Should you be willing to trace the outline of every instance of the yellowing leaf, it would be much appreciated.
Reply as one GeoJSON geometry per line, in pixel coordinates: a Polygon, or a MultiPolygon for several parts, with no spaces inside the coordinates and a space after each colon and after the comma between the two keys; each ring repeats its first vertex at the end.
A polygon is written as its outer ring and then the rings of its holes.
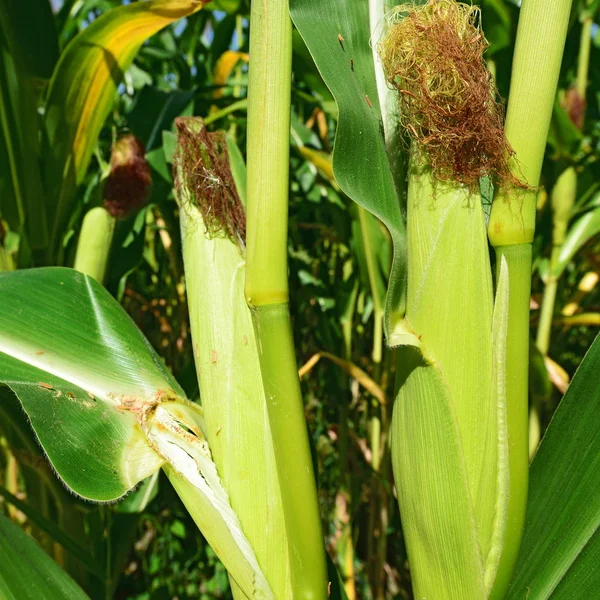
{"type": "Polygon", "coordinates": [[[62,54],[51,81],[45,115],[44,166],[46,187],[48,191],[49,213],[55,215],[52,239],[54,248],[61,241],[57,238],[63,232],[70,214],[75,189],[82,181],[101,128],[111,108],[119,84],[142,44],[148,38],[177,19],[187,16],[201,9],[205,2],[198,0],[149,0],[118,7],[106,12],[75,38],[62,54]]]}
{"type": "Polygon", "coordinates": [[[213,95],[214,98],[221,98],[223,95],[223,89],[219,86],[224,86],[229,78],[236,65],[241,61],[248,62],[249,58],[248,53],[234,51],[228,50],[219,58],[215,66],[213,76],[213,85],[218,86],[213,95]]]}

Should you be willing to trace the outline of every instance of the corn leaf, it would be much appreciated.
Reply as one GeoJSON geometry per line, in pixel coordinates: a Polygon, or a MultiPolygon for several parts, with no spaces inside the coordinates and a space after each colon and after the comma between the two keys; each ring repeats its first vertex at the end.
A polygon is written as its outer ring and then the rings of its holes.
{"type": "MultiPolygon", "coordinates": [[[[43,198],[43,188],[39,166],[40,148],[38,132],[39,118],[37,110],[39,93],[44,81],[40,78],[49,68],[49,64],[38,64],[37,57],[24,50],[25,46],[34,47],[29,36],[31,32],[23,31],[22,10],[14,3],[3,3],[0,9],[0,212],[14,231],[28,234],[28,241],[34,249],[42,248],[47,244],[48,229],[43,198]]],[[[49,6],[46,1],[46,11],[40,10],[39,28],[44,23],[49,6]]],[[[53,51],[48,48],[48,59],[52,57],[53,51]]]]}
{"type": "Polygon", "coordinates": [[[45,134],[43,150],[45,183],[48,191],[48,213],[55,215],[53,234],[54,247],[61,241],[57,237],[63,233],[71,211],[76,186],[82,182],[92,153],[102,126],[112,106],[117,88],[143,42],[152,35],[175,20],[200,10],[203,5],[202,0],[148,0],[118,7],[106,12],[78,35],[68,46],[61,56],[51,81],[45,115],[45,134]]]}
{"type": "Polygon", "coordinates": [[[0,5],[0,20],[7,25],[6,32],[11,52],[19,62],[29,79],[50,80],[59,55],[58,38],[52,8],[49,0],[10,0],[0,5]]]}
{"type": "Polygon", "coordinates": [[[0,311],[0,380],[9,385],[20,399],[43,448],[60,477],[76,494],[92,500],[107,501],[117,499],[131,489],[137,482],[156,471],[163,461],[147,444],[132,415],[116,410],[120,397],[153,398],[158,390],[174,390],[177,395],[184,396],[177,384],[130,319],[106,291],[89,278],[69,269],[49,268],[0,274],[0,296],[4,299],[0,311]]]}
{"type": "Polygon", "coordinates": [[[5,600],[63,600],[67,597],[71,600],[88,600],[87,596],[71,578],[30,538],[16,525],[0,513],[0,596],[5,600]]]}
{"type": "Polygon", "coordinates": [[[560,250],[559,256],[553,274],[558,277],[562,274],[564,270],[584,244],[585,244],[600,232],[600,207],[595,207],[582,215],[573,223],[569,229],[564,242],[560,250]]]}
{"type": "Polygon", "coordinates": [[[221,483],[206,440],[206,428],[199,408],[185,400],[183,391],[120,305],[95,280],[72,269],[46,268],[25,270],[0,274],[0,380],[8,385],[21,401],[39,441],[58,474],[72,491],[88,499],[104,501],[117,499],[164,464],[170,478],[209,542],[244,594],[250,598],[270,600],[273,595],[221,483]]]}
{"type": "Polygon", "coordinates": [[[26,502],[16,497],[0,486],[0,495],[6,502],[11,504],[23,513],[27,518],[30,524],[33,524],[46,533],[59,543],[91,572],[100,578],[104,578],[104,569],[97,559],[92,556],[85,547],[78,544],[76,540],[72,539],[59,525],[48,519],[39,511],[26,502]]]}
{"type": "Polygon", "coordinates": [[[600,559],[600,500],[598,494],[600,487],[600,442],[597,416],[600,409],[600,387],[597,382],[600,368],[600,337],[597,337],[580,366],[566,394],[555,413],[532,463],[530,471],[530,488],[524,537],[514,578],[508,594],[508,600],[528,598],[527,600],[596,598],[600,584],[600,571],[597,567],[600,559]]]}
{"type": "Polygon", "coordinates": [[[344,193],[381,220],[389,230],[395,248],[389,283],[384,324],[389,343],[395,346],[398,342],[394,329],[403,315],[406,265],[405,254],[405,235],[399,200],[386,151],[372,49],[370,45],[369,10],[368,3],[354,0],[341,0],[333,4],[318,0],[291,0],[290,4],[292,17],[310,52],[324,81],[331,91],[338,105],[339,117],[333,160],[334,173],[337,181],[344,193]]]}

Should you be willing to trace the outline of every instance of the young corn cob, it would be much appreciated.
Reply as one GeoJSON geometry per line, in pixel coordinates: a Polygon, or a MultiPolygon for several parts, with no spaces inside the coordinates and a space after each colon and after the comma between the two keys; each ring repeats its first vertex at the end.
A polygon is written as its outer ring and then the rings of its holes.
{"type": "Polygon", "coordinates": [[[151,183],[150,171],[144,157],[145,151],[142,142],[133,135],[126,135],[116,142],[112,149],[110,171],[104,185],[104,205],[92,208],[84,217],[77,247],[74,268],[93,277],[102,284],[105,277],[116,220],[125,218],[132,212],[138,210],[146,203],[151,183]]]}

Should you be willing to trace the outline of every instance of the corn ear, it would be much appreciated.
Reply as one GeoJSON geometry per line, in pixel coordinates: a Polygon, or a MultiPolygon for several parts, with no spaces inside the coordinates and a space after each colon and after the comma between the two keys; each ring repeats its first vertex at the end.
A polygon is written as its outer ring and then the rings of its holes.
{"type": "Polygon", "coordinates": [[[408,288],[405,327],[417,337],[420,347],[406,346],[399,350],[399,389],[394,410],[392,440],[395,475],[416,596],[430,598],[488,598],[501,553],[506,517],[503,507],[507,493],[506,466],[506,426],[502,391],[503,337],[505,322],[492,314],[494,303],[484,215],[479,195],[465,186],[434,181],[428,168],[412,165],[409,179],[408,210],[408,288]]]}
{"type": "MultiPolygon", "coordinates": [[[[274,455],[251,315],[244,296],[245,262],[239,245],[224,235],[208,235],[194,194],[185,184],[185,174],[181,173],[183,184],[178,191],[183,248],[194,355],[199,378],[201,396],[210,447],[221,478],[246,535],[252,546],[276,598],[291,598],[286,533],[274,455]]],[[[202,127],[200,120],[180,121],[180,126],[198,133],[202,127]]],[[[233,585],[236,598],[245,598],[233,585]]],[[[197,149],[202,156],[201,141],[197,149]]]]}
{"type": "Polygon", "coordinates": [[[103,207],[94,207],[85,215],[82,225],[79,238],[74,266],[76,270],[93,277],[100,283],[104,282],[115,225],[115,218],[103,207]]]}

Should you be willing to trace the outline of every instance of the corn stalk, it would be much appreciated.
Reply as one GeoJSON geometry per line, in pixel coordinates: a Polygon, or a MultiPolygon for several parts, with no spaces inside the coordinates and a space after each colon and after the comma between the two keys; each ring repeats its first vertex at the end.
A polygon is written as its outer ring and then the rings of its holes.
{"type": "Polygon", "coordinates": [[[277,0],[269,3],[253,2],[251,9],[251,18],[249,96],[248,100],[247,253],[245,292],[251,311],[258,347],[261,374],[267,401],[267,408],[280,484],[287,534],[293,597],[297,600],[326,598],[327,579],[318,500],[297,369],[288,304],[287,260],[288,188],[291,73],[291,26],[287,0],[277,0]]]}

